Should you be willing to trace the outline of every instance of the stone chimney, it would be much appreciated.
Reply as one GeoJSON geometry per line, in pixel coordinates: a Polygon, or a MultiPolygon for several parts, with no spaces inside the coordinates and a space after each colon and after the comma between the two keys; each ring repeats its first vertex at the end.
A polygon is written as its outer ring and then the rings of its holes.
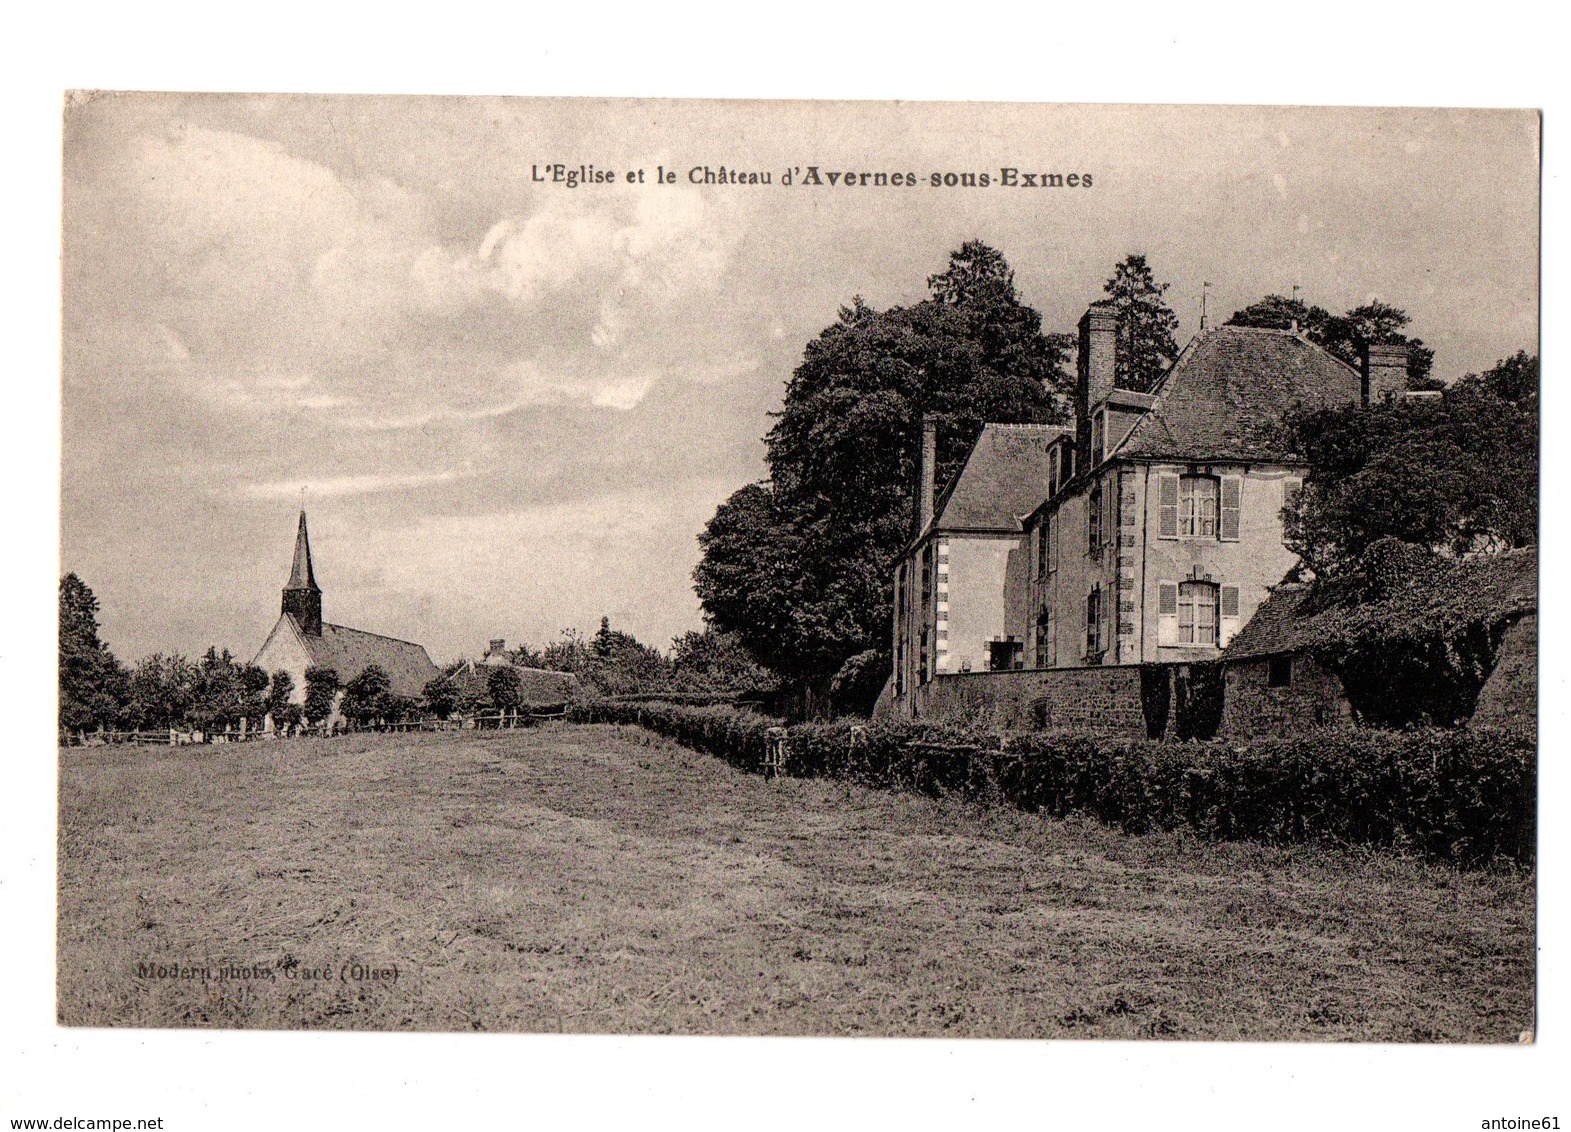
{"type": "Polygon", "coordinates": [[[1091,432],[1090,409],[1111,394],[1116,386],[1116,347],[1117,325],[1116,315],[1110,303],[1106,300],[1091,304],[1079,322],[1075,409],[1077,464],[1090,466],[1091,432]]]}
{"type": "Polygon", "coordinates": [[[505,639],[491,639],[483,660],[489,664],[506,663],[507,659],[505,639]]]}
{"type": "Polygon", "coordinates": [[[918,458],[914,538],[920,536],[934,519],[936,483],[937,441],[938,417],[926,413],[922,419],[921,444],[918,458]]]}
{"type": "Polygon", "coordinates": [[[1364,347],[1362,369],[1362,397],[1365,405],[1398,400],[1407,389],[1408,347],[1397,344],[1369,344],[1364,347]]]}
{"type": "Polygon", "coordinates": [[[1085,418],[1092,407],[1107,397],[1116,386],[1116,315],[1111,305],[1105,302],[1091,304],[1079,323],[1079,331],[1076,410],[1078,417],[1085,418]]]}

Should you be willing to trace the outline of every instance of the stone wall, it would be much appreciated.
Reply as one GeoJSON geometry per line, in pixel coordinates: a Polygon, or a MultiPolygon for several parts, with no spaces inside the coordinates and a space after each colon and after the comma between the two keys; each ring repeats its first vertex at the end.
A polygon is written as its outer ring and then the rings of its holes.
{"type": "Polygon", "coordinates": [[[1136,666],[1029,669],[1010,672],[941,675],[927,687],[915,706],[917,718],[974,722],[1007,729],[1068,729],[1136,737],[1146,736],[1146,723],[1142,705],[1140,668],[1136,666]]]}
{"type": "Polygon", "coordinates": [[[1265,657],[1229,663],[1226,668],[1222,722],[1218,732],[1221,737],[1242,739],[1291,736],[1313,727],[1338,726],[1351,722],[1350,709],[1339,679],[1308,656],[1296,655],[1291,658],[1291,680],[1286,686],[1269,686],[1270,660],[1265,657]]]}

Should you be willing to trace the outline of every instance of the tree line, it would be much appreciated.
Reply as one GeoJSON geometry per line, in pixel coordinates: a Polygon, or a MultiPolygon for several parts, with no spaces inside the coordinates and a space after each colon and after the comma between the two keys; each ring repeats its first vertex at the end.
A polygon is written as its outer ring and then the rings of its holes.
{"type": "Polygon", "coordinates": [[[179,654],[154,653],[127,667],[100,638],[99,603],[92,590],[73,572],[59,582],[59,727],[69,732],[108,729],[143,731],[198,731],[208,734],[260,729],[269,715],[275,727],[321,726],[336,710],[353,725],[364,727],[430,717],[516,712],[523,702],[518,667],[573,673],[589,691],[609,695],[662,692],[746,694],[770,691],[775,681],[731,638],[712,629],[687,632],[673,641],[669,655],[615,628],[603,617],[598,633],[587,636],[571,629],[538,651],[525,645],[511,652],[508,665],[474,666],[483,678],[461,679],[462,662],[445,665],[416,697],[395,693],[388,672],[373,664],[346,680],[331,666],[311,666],[304,672],[303,702],[297,704],[295,679],[285,670],[269,673],[257,665],[239,662],[228,649],[212,647],[194,660],[179,654]]]}

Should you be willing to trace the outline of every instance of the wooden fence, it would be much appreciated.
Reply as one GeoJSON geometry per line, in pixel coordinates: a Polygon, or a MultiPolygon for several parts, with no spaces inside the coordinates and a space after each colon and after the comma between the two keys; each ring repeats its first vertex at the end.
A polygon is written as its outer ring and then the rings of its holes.
{"type": "Polygon", "coordinates": [[[58,731],[58,742],[60,747],[83,747],[117,745],[182,745],[269,741],[383,732],[426,732],[472,730],[504,730],[526,727],[538,722],[562,718],[566,711],[566,704],[519,709],[511,712],[471,715],[446,719],[428,718],[397,721],[365,726],[348,725],[341,722],[333,727],[307,725],[279,731],[256,728],[231,727],[220,731],[169,729],[141,731],[98,730],[94,731],[58,731]]]}

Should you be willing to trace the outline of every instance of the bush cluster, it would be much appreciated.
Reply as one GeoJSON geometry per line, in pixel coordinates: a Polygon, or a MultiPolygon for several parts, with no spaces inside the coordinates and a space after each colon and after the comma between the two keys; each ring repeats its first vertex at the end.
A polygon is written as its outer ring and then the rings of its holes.
{"type": "MultiPolygon", "coordinates": [[[[1042,732],[1004,737],[925,725],[837,722],[785,726],[786,775],[828,777],[933,794],[959,794],[1059,816],[1082,813],[1132,833],[1187,828],[1206,838],[1257,840],[1280,844],[1309,841],[1398,849],[1471,867],[1498,860],[1532,863],[1535,847],[1536,751],[1531,738],[1510,730],[1479,728],[1398,732],[1346,729],[1311,732],[1285,740],[1167,743],[1081,734],[1042,732]]],[[[573,705],[568,715],[574,722],[637,724],[750,772],[762,770],[771,730],[782,725],[770,717],[730,707],[600,701],[573,705]]]]}

